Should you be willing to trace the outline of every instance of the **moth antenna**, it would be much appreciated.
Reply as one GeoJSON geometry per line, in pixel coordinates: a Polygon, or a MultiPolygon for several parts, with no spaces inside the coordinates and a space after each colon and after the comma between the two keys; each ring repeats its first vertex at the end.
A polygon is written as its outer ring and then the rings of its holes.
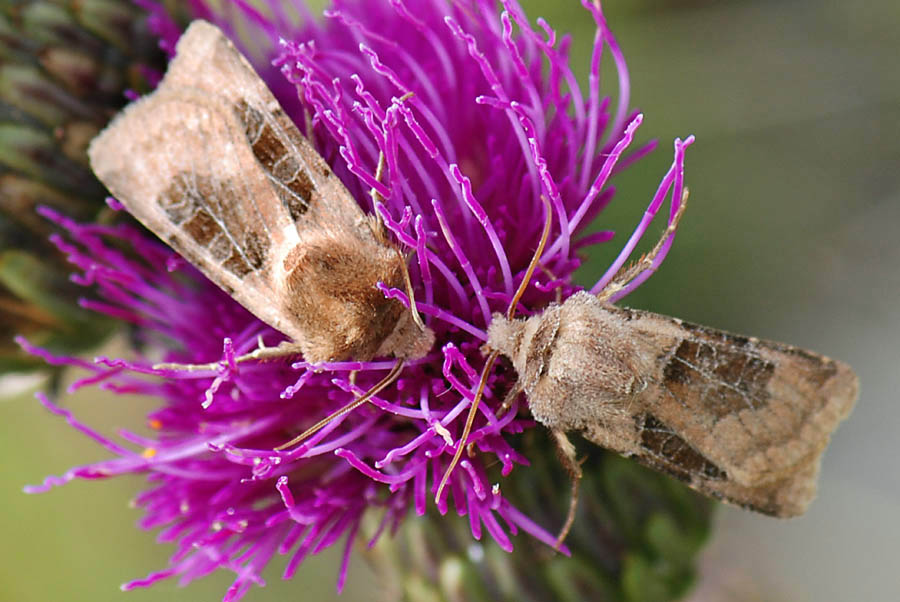
{"type": "Polygon", "coordinates": [[[414,322],[422,332],[425,332],[426,327],[418,311],[414,294],[413,287],[407,263],[408,259],[402,253],[398,248],[396,250],[401,260],[401,267],[405,282],[406,290],[410,305],[410,309],[412,316],[414,322]]]}
{"type": "Polygon", "coordinates": [[[372,397],[380,392],[395,381],[398,377],[404,365],[404,360],[400,359],[395,364],[388,375],[362,395],[318,422],[293,439],[281,445],[274,448],[274,451],[280,451],[295,446],[308,438],[320,430],[334,420],[351,412],[368,401],[372,397]]]}
{"type": "MultiPolygon", "coordinates": [[[[376,167],[375,180],[380,183],[382,180],[384,174],[385,164],[385,156],[383,151],[379,151],[379,157],[376,167]]],[[[379,202],[385,201],[373,186],[370,191],[370,194],[373,200],[373,206],[379,202]]],[[[396,100],[396,101],[401,103],[414,96],[414,92],[408,91],[396,100]]],[[[379,213],[376,210],[375,214],[379,226],[383,226],[383,221],[379,213]]]]}
{"type": "MultiPolygon", "coordinates": [[[[380,183],[384,175],[386,159],[383,151],[379,151],[379,155],[375,175],[376,181],[380,183]]],[[[373,208],[379,202],[383,202],[384,199],[374,186],[370,190],[370,195],[373,200],[373,208]]],[[[375,215],[379,226],[382,226],[383,221],[379,213],[375,210],[375,215]]]]}
{"type": "Polygon", "coordinates": [[[546,196],[541,195],[541,199],[545,205],[546,217],[544,226],[539,244],[526,270],[524,277],[510,303],[507,310],[507,319],[512,320],[515,314],[515,310],[529,283],[540,259],[548,239],[552,223],[552,208],[550,203],[546,196]]]}
{"type": "MultiPolygon", "coordinates": [[[[414,322],[421,332],[425,332],[426,327],[417,309],[416,302],[413,292],[413,288],[407,264],[408,258],[406,258],[398,248],[397,252],[400,257],[402,270],[410,305],[411,314],[414,322]]],[[[375,177],[376,181],[381,182],[384,175],[386,161],[384,152],[380,150],[376,170],[375,177]]],[[[371,187],[370,194],[373,200],[373,205],[384,201],[383,197],[379,194],[375,187],[371,187]]],[[[376,226],[379,232],[383,229],[383,218],[379,212],[375,210],[376,226]]],[[[414,96],[414,92],[409,91],[397,99],[397,102],[402,102],[414,96]]]]}
{"type": "MultiPolygon", "coordinates": [[[[435,498],[435,504],[439,501],[443,490],[460,459],[473,425],[474,421],[490,371],[499,355],[499,351],[492,351],[489,355],[482,370],[477,390],[473,400],[455,453],[439,484],[435,498]]],[[[546,218],[540,242],[526,270],[524,277],[512,299],[507,310],[507,319],[513,319],[517,305],[529,283],[543,252],[548,239],[552,223],[552,208],[549,201],[545,196],[540,195],[546,210],[546,218]]]]}
{"type": "MultiPolygon", "coordinates": [[[[384,201],[383,197],[374,186],[370,190],[370,194],[373,204],[375,223],[374,233],[377,238],[386,242],[387,240],[387,235],[385,231],[383,218],[377,208],[378,203],[384,201]]],[[[385,156],[383,151],[379,151],[379,155],[375,175],[376,182],[381,182],[384,174],[385,162],[385,156]]]]}
{"type": "Polygon", "coordinates": [[[655,271],[658,266],[654,266],[654,261],[661,251],[667,239],[676,231],[687,206],[689,189],[684,187],[681,202],[669,225],[664,231],[654,247],[650,252],[643,255],[635,262],[621,271],[597,296],[602,301],[606,301],[629,284],[635,278],[648,269],[655,271]]]}

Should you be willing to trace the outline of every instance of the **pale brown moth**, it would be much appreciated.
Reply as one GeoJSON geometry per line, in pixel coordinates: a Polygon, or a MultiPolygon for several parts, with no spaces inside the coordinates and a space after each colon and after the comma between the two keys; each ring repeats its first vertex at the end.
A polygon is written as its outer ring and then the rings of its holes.
{"type": "Polygon", "coordinates": [[[129,105],[89,146],[92,170],[129,212],[252,313],[293,341],[275,348],[259,348],[238,361],[301,353],[310,362],[394,355],[400,361],[392,373],[395,377],[403,360],[421,358],[433,346],[434,334],[422,325],[418,315],[376,289],[376,282],[403,288],[408,278],[405,259],[373,216],[367,216],[308,140],[303,136],[244,57],[216,26],[195,20],[178,41],[176,55],[155,92],[129,105]]]}
{"type": "MultiPolygon", "coordinates": [[[[857,396],[858,380],[849,365],[790,345],[735,335],[645,311],[616,307],[606,300],[650,265],[667,237],[673,233],[686,205],[686,193],[675,217],[652,252],[618,276],[598,297],[581,291],[527,319],[513,319],[514,303],[506,315],[494,314],[485,348],[490,351],[473,406],[479,401],[489,371],[498,354],[507,357],[518,374],[518,382],[509,399],[524,390],[532,417],[553,431],[566,464],[574,477],[573,500],[577,497],[578,462],[564,432],[577,431],[588,440],[679,479],[700,492],[757,512],[779,517],[802,515],[815,494],[821,456],[835,427],[850,413],[857,396]]],[[[442,485],[458,459],[471,427],[470,420],[442,485]]],[[[574,516],[571,511],[559,541],[563,538],[574,516]]]]}

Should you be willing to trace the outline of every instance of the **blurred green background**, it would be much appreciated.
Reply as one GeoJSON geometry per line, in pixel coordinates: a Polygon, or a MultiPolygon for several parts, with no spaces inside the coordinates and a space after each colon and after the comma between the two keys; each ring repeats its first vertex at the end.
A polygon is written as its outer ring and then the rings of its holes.
{"type": "MultiPolygon", "coordinates": [[[[632,104],[646,112],[640,138],[659,138],[660,149],[617,179],[618,196],[602,217],[602,227],[618,229],[620,237],[595,253],[581,280],[591,284],[615,254],[637,220],[671,159],[671,139],[694,133],[698,140],[686,155],[691,204],[665,266],[625,303],[724,329],[793,343],[848,361],[860,373],[862,394],[855,413],[838,431],[825,458],[819,498],[805,517],[785,522],[723,507],[713,540],[704,554],[701,583],[691,600],[794,601],[896,600],[900,597],[896,545],[900,540],[900,473],[894,461],[900,454],[900,310],[900,4],[892,0],[852,3],[835,0],[801,1],[608,0],[603,6],[631,67],[632,104]]],[[[42,409],[31,397],[31,390],[0,403],[0,451],[6,459],[0,492],[4,511],[0,516],[0,602],[220,600],[232,577],[222,572],[181,590],[171,582],[123,595],[117,585],[165,566],[171,547],[154,544],[154,535],[133,527],[140,515],[126,504],[142,486],[138,478],[74,483],[45,495],[24,496],[22,486],[105,456],[104,452],[42,409]]],[[[334,553],[307,561],[292,583],[279,580],[283,563],[276,562],[267,570],[268,587],[250,591],[247,602],[334,598],[337,558],[334,553]]],[[[522,1],[530,18],[545,17],[557,30],[573,32],[575,69],[586,75],[593,28],[577,0],[522,1]]],[[[147,402],[101,398],[93,390],[69,400],[81,418],[108,431],[138,422],[147,402]]],[[[342,601],[371,599],[377,593],[363,559],[356,556],[342,601]]]]}

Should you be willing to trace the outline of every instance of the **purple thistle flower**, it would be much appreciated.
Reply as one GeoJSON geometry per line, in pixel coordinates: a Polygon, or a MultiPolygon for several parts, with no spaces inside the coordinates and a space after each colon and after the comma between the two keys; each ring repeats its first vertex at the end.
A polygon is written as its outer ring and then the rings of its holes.
{"type": "MultiPolygon", "coordinates": [[[[48,209],[42,213],[69,233],[52,239],[81,272],[72,279],[95,287],[103,301],[84,301],[82,305],[135,325],[143,355],[134,361],[99,357],[93,363],[50,354],[21,341],[22,346],[52,363],[77,366],[90,374],[73,385],[155,396],[164,403],[147,418],[157,436],[148,438],[123,431],[121,444],[102,436],[42,395],[40,402],[112,452],[114,459],[73,469],[26,491],[43,491],[76,478],[95,479],[130,473],[146,473],[149,488],[137,498],[144,528],[162,528],[160,539],[178,544],[169,568],[123,586],[126,590],[176,575],[184,583],[223,567],[238,575],[224,600],[240,599],[275,552],[291,556],[284,577],[289,579],[304,558],[343,540],[344,557],[337,588],[344,584],[351,545],[365,511],[375,506],[383,512],[382,529],[396,530],[411,507],[423,515],[456,448],[484,359],[480,351],[493,312],[504,311],[522,279],[545,223],[542,194],[552,205],[552,233],[535,278],[524,294],[519,312],[526,316],[579,289],[570,278],[581,261],[577,253],[612,238],[612,232],[584,233],[613,196],[609,178],[653,148],[629,149],[642,115],[628,112],[628,77],[624,60],[597,3],[581,2],[597,26],[586,94],[581,91],[567,57],[568,42],[540,20],[535,30],[515,0],[503,0],[499,15],[493,0],[442,2],[335,2],[321,23],[304,16],[299,27],[275,0],[265,2],[266,14],[238,0],[215,12],[201,0],[190,2],[193,15],[213,20],[232,36],[240,20],[243,35],[237,40],[301,128],[308,112],[316,146],[367,212],[379,215],[404,252],[416,251],[410,267],[418,307],[438,339],[428,356],[407,364],[398,381],[355,412],[336,420],[294,449],[277,453],[273,449],[380,381],[395,360],[235,364],[234,358],[264,343],[273,346],[285,337],[262,323],[154,238],[131,226],[80,225],[48,209]],[[601,58],[608,51],[619,73],[619,102],[615,110],[599,92],[601,58]],[[155,362],[205,363],[221,357],[219,369],[197,372],[152,369],[155,362]],[[379,153],[384,152],[387,178],[380,183],[374,175],[379,153]],[[373,204],[370,187],[385,200],[373,204]]],[[[480,539],[484,529],[506,551],[520,530],[552,546],[556,537],[521,513],[502,495],[502,481],[489,467],[499,463],[501,476],[528,462],[504,437],[536,425],[516,408],[497,417],[497,395],[513,386],[514,373],[494,370],[469,442],[479,453],[461,461],[437,507],[469,516],[473,538],[480,539]]],[[[682,194],[684,149],[693,139],[676,140],[674,161],[624,249],[591,291],[601,290],[624,265],[669,194],[671,220],[682,194]]],[[[178,29],[147,0],[165,48],[173,49],[178,29]]],[[[655,264],[616,295],[620,299],[646,279],[665,257],[671,238],[655,264]]],[[[405,291],[383,287],[384,294],[410,304],[405,291]]]]}

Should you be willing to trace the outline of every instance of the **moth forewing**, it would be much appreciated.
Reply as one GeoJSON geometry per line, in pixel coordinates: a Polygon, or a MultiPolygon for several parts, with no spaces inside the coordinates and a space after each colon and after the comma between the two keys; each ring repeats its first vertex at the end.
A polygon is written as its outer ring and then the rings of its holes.
{"type": "Polygon", "coordinates": [[[847,365],[817,354],[786,345],[737,336],[648,312],[617,308],[583,291],[529,319],[512,321],[496,315],[489,331],[489,347],[509,356],[522,380],[534,418],[554,430],[580,430],[588,439],[683,480],[700,491],[773,516],[791,516],[802,513],[814,496],[820,457],[835,427],[849,414],[857,395],[857,377],[847,365]]]}
{"type": "Polygon", "coordinates": [[[174,89],[196,89],[220,97],[237,117],[247,143],[277,195],[282,198],[278,213],[283,225],[292,227],[301,237],[310,230],[342,230],[359,231],[358,235],[367,238],[373,236],[366,217],[354,199],[286,113],[243,55],[237,51],[230,40],[217,27],[202,21],[195,21],[179,41],[176,57],[169,66],[164,83],[174,89]]]}
{"type": "Polygon", "coordinates": [[[433,333],[409,328],[402,304],[385,298],[375,285],[380,281],[392,287],[403,287],[405,260],[373,225],[347,190],[288,117],[252,67],[216,26],[196,20],[180,38],[173,61],[156,91],[125,109],[92,143],[89,152],[92,169],[131,213],[260,319],[292,338],[307,360],[368,359],[377,353],[405,358],[420,357],[430,349],[433,333]]]}
{"type": "Polygon", "coordinates": [[[735,335],[650,313],[604,306],[605,310],[621,316],[633,333],[634,338],[659,351],[655,370],[646,390],[641,395],[644,404],[656,417],[688,439],[702,454],[728,471],[730,479],[747,487],[782,480],[821,454],[832,432],[851,410],[857,394],[857,377],[847,365],[818,354],[783,344],[735,335]]]}
{"type": "Polygon", "coordinates": [[[155,93],[129,106],[91,144],[89,154],[93,170],[114,196],[123,203],[132,215],[177,251],[244,306],[275,328],[294,338],[301,334],[290,320],[280,314],[272,300],[275,296],[272,267],[279,248],[290,244],[287,230],[279,212],[270,209],[278,200],[246,145],[238,143],[239,126],[223,102],[196,89],[171,89],[162,85],[155,93]]]}

